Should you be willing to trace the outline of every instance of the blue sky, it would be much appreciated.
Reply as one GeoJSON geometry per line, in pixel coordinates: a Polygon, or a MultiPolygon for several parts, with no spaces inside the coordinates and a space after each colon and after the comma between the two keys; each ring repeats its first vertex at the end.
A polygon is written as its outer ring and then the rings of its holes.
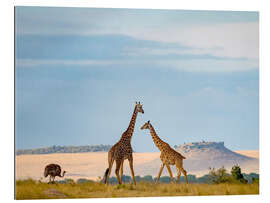
{"type": "Polygon", "coordinates": [[[17,149],[42,147],[54,145],[74,145],[113,144],[118,141],[121,135],[128,125],[136,101],[142,101],[145,114],[138,116],[132,143],[133,149],[138,152],[157,151],[148,132],[139,130],[146,120],[150,120],[161,138],[172,145],[204,140],[209,141],[224,141],[226,146],[231,149],[259,149],[259,14],[255,12],[160,10],[78,8],[16,7],[15,35],[16,39],[15,53],[16,57],[16,94],[15,115],[16,145],[17,149]]]}

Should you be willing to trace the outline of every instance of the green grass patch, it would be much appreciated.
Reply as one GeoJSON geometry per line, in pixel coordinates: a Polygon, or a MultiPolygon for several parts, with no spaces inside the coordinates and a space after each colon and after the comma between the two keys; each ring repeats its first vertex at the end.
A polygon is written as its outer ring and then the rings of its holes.
{"type": "Polygon", "coordinates": [[[77,198],[101,198],[124,197],[137,197],[172,196],[186,196],[209,195],[236,195],[255,194],[259,194],[259,183],[247,184],[226,183],[218,184],[187,184],[183,183],[179,184],[171,183],[173,184],[162,183],[158,184],[146,182],[139,182],[136,186],[132,184],[112,185],[104,185],[103,183],[91,182],[76,183],[71,181],[64,184],[55,183],[57,184],[49,184],[29,179],[30,180],[20,180],[16,181],[16,199],[20,200],[23,199],[54,199],[77,198]]]}

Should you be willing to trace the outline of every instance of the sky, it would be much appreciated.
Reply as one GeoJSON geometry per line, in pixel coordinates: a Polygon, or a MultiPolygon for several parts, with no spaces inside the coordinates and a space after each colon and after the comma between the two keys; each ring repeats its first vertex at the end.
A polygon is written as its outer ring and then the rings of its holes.
{"type": "Polygon", "coordinates": [[[203,11],[140,9],[72,8],[40,7],[15,7],[15,137],[16,149],[36,148],[57,145],[80,145],[115,144],[128,126],[136,101],[142,102],[145,113],[138,115],[132,142],[133,151],[146,152],[158,151],[153,143],[149,132],[139,129],[149,119],[159,136],[172,146],[190,142],[203,141],[224,141],[227,148],[234,150],[259,149],[259,13],[242,11],[203,11]]]}

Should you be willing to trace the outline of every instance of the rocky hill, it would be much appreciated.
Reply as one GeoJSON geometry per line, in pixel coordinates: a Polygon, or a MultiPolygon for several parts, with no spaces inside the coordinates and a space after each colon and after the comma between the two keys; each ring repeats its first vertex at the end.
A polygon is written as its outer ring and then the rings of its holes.
{"type": "Polygon", "coordinates": [[[203,159],[204,160],[214,160],[218,161],[218,160],[235,161],[235,162],[251,160],[252,158],[236,153],[230,150],[224,146],[224,142],[191,142],[193,143],[182,144],[184,145],[180,145],[175,149],[183,155],[188,159],[199,160],[203,159]]]}

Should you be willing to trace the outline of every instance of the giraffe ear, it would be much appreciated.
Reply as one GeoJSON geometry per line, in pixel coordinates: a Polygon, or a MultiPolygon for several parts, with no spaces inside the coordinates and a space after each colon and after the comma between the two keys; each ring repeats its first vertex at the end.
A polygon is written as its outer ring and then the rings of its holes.
{"type": "Polygon", "coordinates": [[[140,105],[140,102],[139,103],[140,105]]]}
{"type": "Polygon", "coordinates": [[[136,103],[137,105],[137,102],[136,103]]]}
{"type": "Polygon", "coordinates": [[[148,120],[148,123],[150,123],[150,120],[148,120]]]}

